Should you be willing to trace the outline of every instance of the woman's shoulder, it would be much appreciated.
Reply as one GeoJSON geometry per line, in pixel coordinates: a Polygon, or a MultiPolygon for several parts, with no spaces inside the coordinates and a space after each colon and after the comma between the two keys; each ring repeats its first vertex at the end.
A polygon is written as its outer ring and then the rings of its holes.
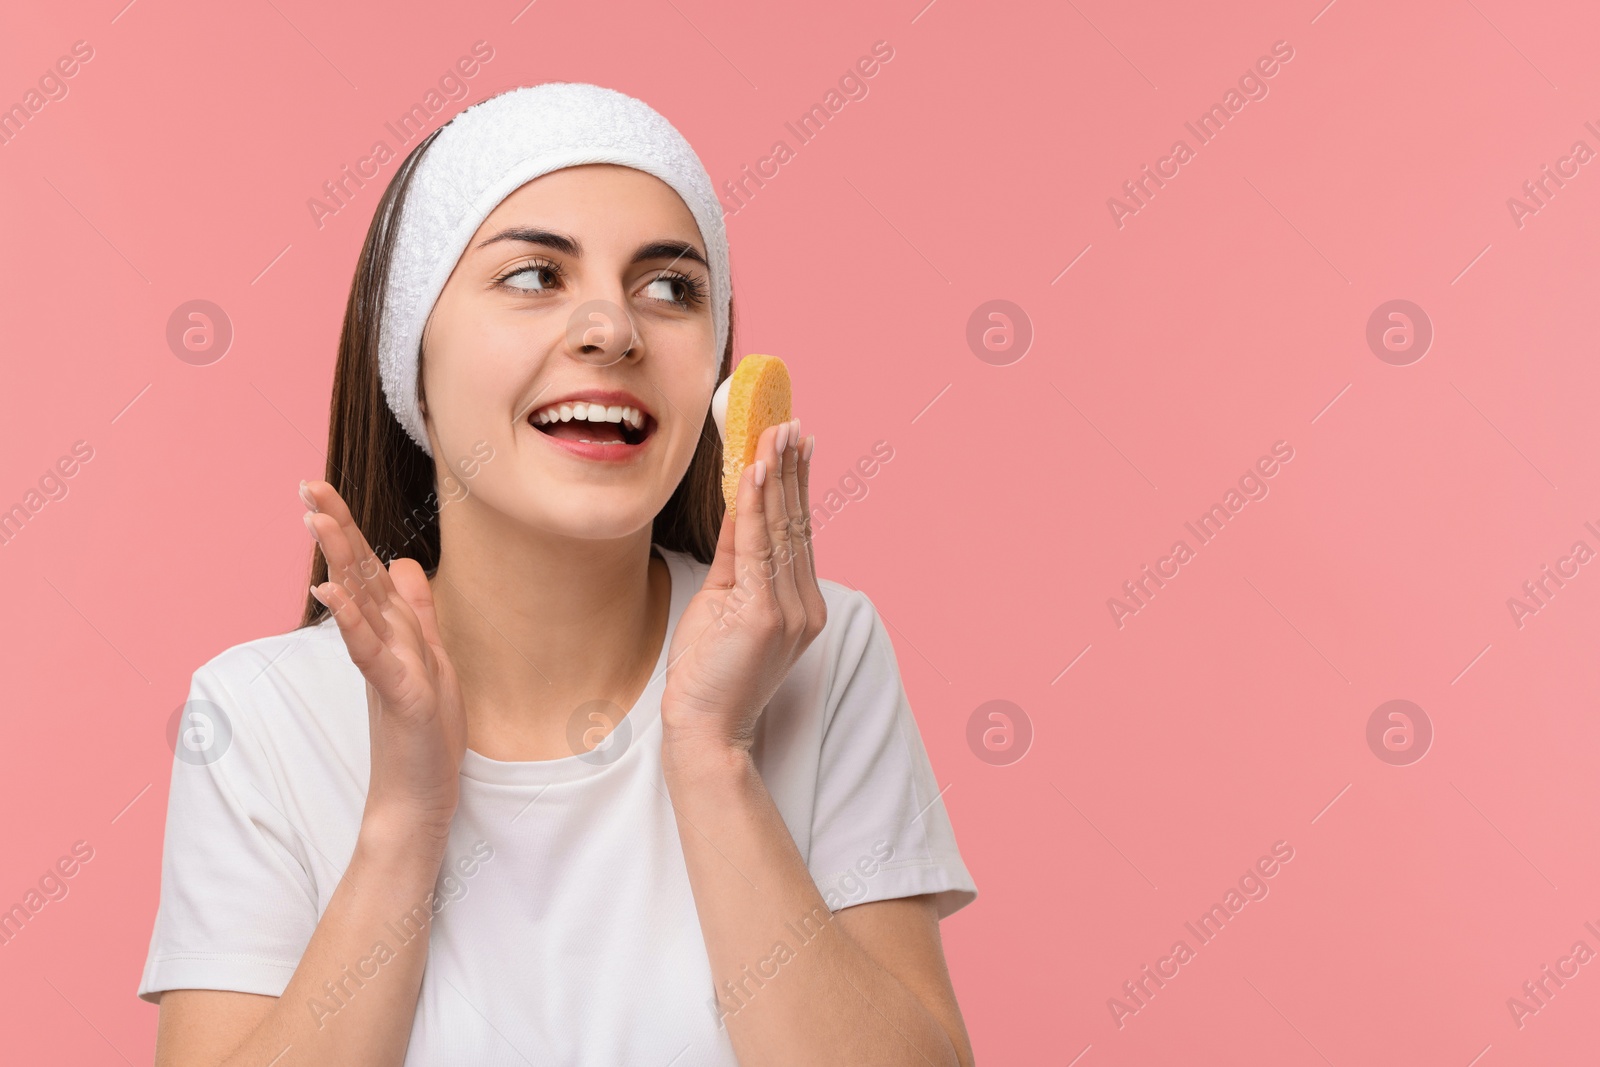
{"type": "Polygon", "coordinates": [[[242,688],[256,684],[270,671],[283,676],[303,678],[337,665],[339,657],[333,654],[344,652],[344,646],[334,621],[329,617],[316,624],[240,642],[227,647],[202,663],[196,671],[232,686],[236,684],[242,688]]]}
{"type": "Polygon", "coordinates": [[[272,733],[323,736],[348,734],[357,739],[365,736],[367,716],[364,679],[350,659],[335,622],[327,617],[322,622],[233,644],[204,661],[193,673],[190,700],[206,700],[222,708],[226,714],[252,727],[272,733]]]}
{"type": "Polygon", "coordinates": [[[209,777],[252,804],[258,796],[270,798],[275,811],[334,810],[335,801],[359,812],[359,791],[364,788],[370,739],[365,680],[348,655],[336,623],[326,618],[322,623],[240,642],[224,648],[194,670],[182,721],[205,727],[196,737],[205,741],[197,756],[176,752],[181,762],[203,764],[209,777]]]}

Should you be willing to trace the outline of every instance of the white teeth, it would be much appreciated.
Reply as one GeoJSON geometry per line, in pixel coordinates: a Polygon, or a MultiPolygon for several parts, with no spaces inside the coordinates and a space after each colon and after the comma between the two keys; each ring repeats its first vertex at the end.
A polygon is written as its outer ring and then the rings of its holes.
{"type": "Polygon", "coordinates": [[[562,403],[543,408],[534,413],[533,421],[540,425],[556,422],[578,421],[624,423],[634,430],[642,430],[646,418],[640,410],[627,406],[614,405],[608,406],[602,404],[579,401],[562,403]]]}

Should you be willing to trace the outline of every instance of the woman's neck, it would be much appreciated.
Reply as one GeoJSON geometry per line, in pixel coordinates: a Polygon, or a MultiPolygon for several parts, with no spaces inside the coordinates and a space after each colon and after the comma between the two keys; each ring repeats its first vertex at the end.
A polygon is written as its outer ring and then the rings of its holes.
{"type": "Polygon", "coordinates": [[[650,528],[619,540],[574,539],[549,535],[510,521],[467,498],[441,516],[441,562],[431,582],[441,640],[458,676],[467,715],[470,748],[490,758],[512,761],[551,759],[576,754],[569,739],[569,724],[578,708],[599,699],[615,704],[614,717],[627,712],[650,680],[666,630],[671,582],[665,562],[652,555],[650,528]]]}

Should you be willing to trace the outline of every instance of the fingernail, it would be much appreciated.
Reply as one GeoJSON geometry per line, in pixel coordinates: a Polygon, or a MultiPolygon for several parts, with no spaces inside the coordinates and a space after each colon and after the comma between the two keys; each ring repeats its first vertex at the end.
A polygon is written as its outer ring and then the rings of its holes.
{"type": "Polygon", "coordinates": [[[309,588],[311,595],[326,608],[328,606],[318,591],[318,586],[313,584],[309,588]]]}
{"type": "Polygon", "coordinates": [[[766,464],[764,460],[757,460],[755,464],[754,483],[759,487],[764,485],[766,474],[766,464]]]}
{"type": "Polygon", "coordinates": [[[808,462],[810,461],[814,447],[815,435],[813,434],[806,438],[804,448],[802,455],[804,459],[808,462]]]}
{"type": "Polygon", "coordinates": [[[299,484],[299,496],[309,510],[314,511],[318,510],[314,496],[309,489],[308,484],[305,480],[301,480],[299,484]]]}
{"type": "Polygon", "coordinates": [[[781,454],[786,447],[790,425],[787,421],[779,426],[775,439],[775,452],[781,454]]]}
{"type": "Polygon", "coordinates": [[[792,420],[793,429],[791,439],[797,450],[801,447],[801,424],[800,419],[796,418],[792,420]]]}
{"type": "Polygon", "coordinates": [[[303,517],[306,527],[313,538],[320,546],[320,540],[313,522],[312,515],[309,511],[303,517]]]}

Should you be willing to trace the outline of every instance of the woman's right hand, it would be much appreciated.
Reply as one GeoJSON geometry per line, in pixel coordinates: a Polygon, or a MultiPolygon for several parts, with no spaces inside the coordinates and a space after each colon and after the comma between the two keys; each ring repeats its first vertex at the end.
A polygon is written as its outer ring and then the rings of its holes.
{"type": "Polygon", "coordinates": [[[379,820],[386,829],[422,832],[444,844],[457,805],[460,768],[466,746],[466,719],[457,678],[440,641],[430,585],[418,561],[396,557],[386,570],[355,523],[346,504],[330,483],[320,481],[302,482],[301,497],[310,509],[305,521],[328,563],[328,581],[310,588],[313,595],[332,612],[350,656],[366,679],[371,741],[371,771],[365,817],[379,820]]]}

